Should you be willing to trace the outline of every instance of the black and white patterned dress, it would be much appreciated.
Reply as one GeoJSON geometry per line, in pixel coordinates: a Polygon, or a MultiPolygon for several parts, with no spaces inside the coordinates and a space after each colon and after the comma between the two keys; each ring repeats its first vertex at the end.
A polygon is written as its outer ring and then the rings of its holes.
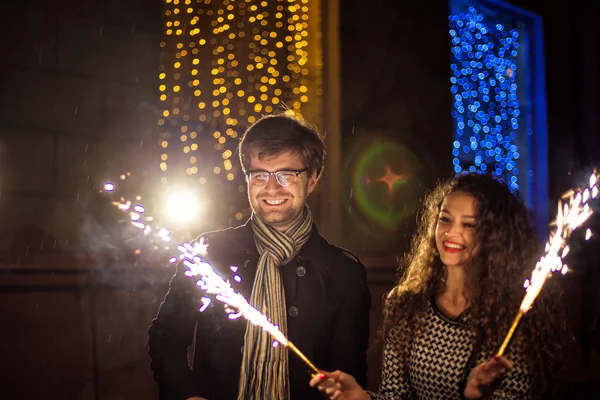
{"type": "MultiPolygon", "coordinates": [[[[471,368],[470,358],[472,348],[471,337],[464,313],[452,320],[445,316],[436,308],[435,301],[431,301],[424,317],[424,323],[416,335],[406,364],[401,363],[396,350],[401,345],[398,330],[392,330],[386,340],[383,355],[382,381],[377,393],[369,393],[373,400],[421,399],[426,400],[449,399],[463,399],[464,382],[471,368]]],[[[509,347],[505,356],[514,363],[514,368],[504,376],[500,385],[491,398],[496,399],[530,399],[530,381],[524,360],[520,353],[509,347]]],[[[490,358],[492,354],[484,349],[482,356],[476,365],[490,358]]]]}

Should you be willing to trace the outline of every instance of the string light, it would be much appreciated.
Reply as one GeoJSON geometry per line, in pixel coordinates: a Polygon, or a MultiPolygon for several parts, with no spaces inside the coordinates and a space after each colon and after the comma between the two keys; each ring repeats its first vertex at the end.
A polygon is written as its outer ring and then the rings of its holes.
{"type": "Polygon", "coordinates": [[[521,156],[516,140],[519,129],[519,121],[520,109],[517,90],[516,75],[523,72],[517,70],[517,57],[519,49],[519,33],[516,29],[508,30],[501,24],[491,25],[484,21],[484,16],[473,7],[469,7],[468,12],[450,16],[449,21],[453,61],[451,65],[451,91],[454,101],[452,116],[455,121],[455,138],[452,151],[454,168],[457,173],[467,170],[471,172],[480,171],[489,171],[494,175],[504,177],[512,190],[519,190],[519,171],[516,160],[521,156]]]}
{"type": "MultiPolygon", "coordinates": [[[[322,91],[322,55],[320,18],[321,0],[163,0],[163,40],[161,44],[161,64],[159,68],[159,95],[161,110],[159,141],[162,150],[159,165],[162,175],[161,181],[166,184],[185,175],[201,185],[210,184],[221,189],[231,187],[234,193],[245,180],[238,162],[231,162],[240,136],[247,127],[263,115],[282,111],[284,103],[296,115],[309,117],[315,121],[319,121],[322,91]]],[[[247,215],[247,210],[235,210],[232,216],[239,220],[239,214],[247,215]]]]}

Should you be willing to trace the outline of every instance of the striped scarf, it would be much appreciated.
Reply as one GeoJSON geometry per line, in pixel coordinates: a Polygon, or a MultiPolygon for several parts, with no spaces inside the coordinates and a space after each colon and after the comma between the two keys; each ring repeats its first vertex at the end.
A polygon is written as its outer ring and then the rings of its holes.
{"type": "MultiPolygon", "coordinates": [[[[250,303],[269,318],[287,337],[287,323],[285,293],[279,268],[294,258],[310,237],[313,222],[310,210],[307,205],[301,218],[284,233],[277,231],[266,224],[254,215],[251,220],[256,244],[260,256],[251,296],[250,303]]],[[[259,400],[274,399],[278,400],[289,399],[289,385],[288,352],[283,346],[273,347],[270,335],[255,325],[247,323],[240,379],[238,400],[259,400]]]]}

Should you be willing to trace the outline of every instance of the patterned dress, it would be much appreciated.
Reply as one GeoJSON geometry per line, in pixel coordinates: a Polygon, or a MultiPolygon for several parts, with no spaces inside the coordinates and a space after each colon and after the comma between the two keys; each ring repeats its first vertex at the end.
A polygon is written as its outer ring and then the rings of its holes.
{"type": "MultiPolygon", "coordinates": [[[[444,316],[435,305],[435,301],[431,301],[425,314],[423,326],[416,335],[406,364],[401,363],[396,350],[401,345],[398,330],[392,330],[386,340],[383,355],[382,381],[377,393],[369,393],[373,400],[421,399],[425,400],[448,399],[463,399],[464,384],[473,365],[470,361],[472,346],[470,333],[464,313],[453,319],[444,316]]],[[[511,346],[504,355],[514,363],[514,368],[504,376],[499,386],[490,399],[530,399],[530,378],[527,373],[525,361],[518,351],[513,352],[511,346]]],[[[491,352],[484,350],[478,364],[491,357],[491,352]]]]}

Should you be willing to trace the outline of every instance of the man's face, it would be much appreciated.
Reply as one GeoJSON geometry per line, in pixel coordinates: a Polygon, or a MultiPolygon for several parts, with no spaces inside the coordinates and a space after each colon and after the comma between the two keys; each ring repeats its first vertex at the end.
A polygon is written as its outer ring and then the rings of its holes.
{"type": "MultiPolygon", "coordinates": [[[[294,183],[288,186],[283,186],[279,183],[274,175],[269,175],[266,185],[263,179],[257,178],[250,179],[247,177],[249,201],[255,215],[278,231],[285,232],[299,218],[303,211],[308,196],[314,189],[316,185],[316,173],[311,173],[307,170],[298,174],[294,183]]],[[[292,172],[307,169],[299,153],[291,151],[285,151],[277,155],[266,157],[261,160],[257,157],[258,151],[253,151],[250,156],[249,171],[262,171],[269,172],[288,171],[292,172]]]]}

